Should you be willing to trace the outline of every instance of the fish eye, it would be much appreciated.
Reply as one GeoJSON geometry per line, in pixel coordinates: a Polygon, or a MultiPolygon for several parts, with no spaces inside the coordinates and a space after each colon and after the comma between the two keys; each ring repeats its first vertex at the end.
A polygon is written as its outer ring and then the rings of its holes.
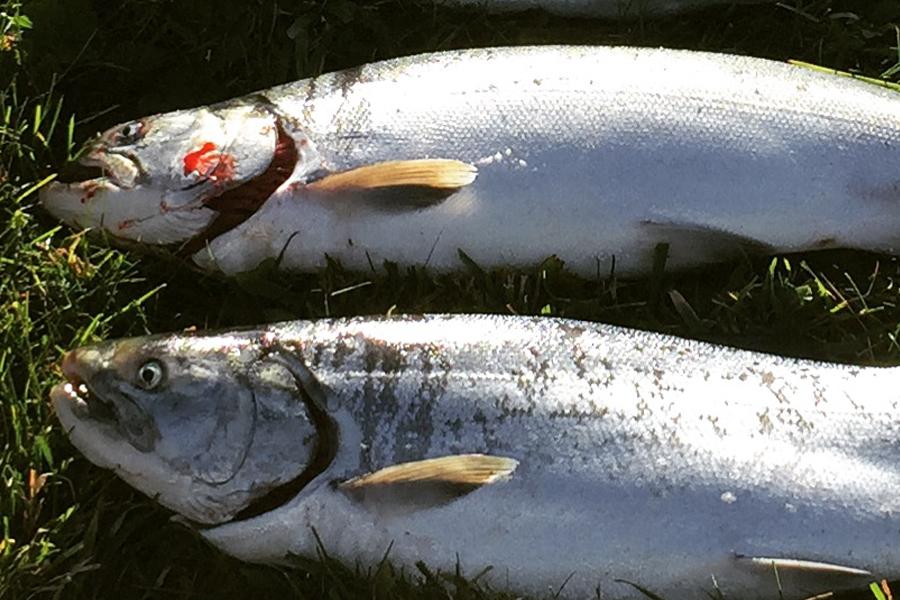
{"type": "Polygon", "coordinates": [[[142,137],[144,130],[144,124],[140,121],[133,121],[122,126],[118,133],[116,141],[117,143],[126,145],[131,144],[137,141],[142,137]]]}
{"type": "Polygon", "coordinates": [[[138,384],[146,390],[150,390],[155,388],[163,381],[164,375],[164,369],[162,364],[156,360],[149,360],[142,365],[139,369],[137,375],[138,384]]]}

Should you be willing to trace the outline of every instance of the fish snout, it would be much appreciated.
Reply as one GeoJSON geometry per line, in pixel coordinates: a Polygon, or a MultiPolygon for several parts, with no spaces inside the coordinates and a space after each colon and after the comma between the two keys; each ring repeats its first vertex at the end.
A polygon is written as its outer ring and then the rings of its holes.
{"type": "Polygon", "coordinates": [[[101,360],[100,352],[93,348],[77,348],[68,352],[64,355],[61,365],[61,369],[65,377],[70,380],[76,380],[80,382],[84,382],[90,379],[92,374],[96,371],[96,366],[101,360]]]}
{"type": "Polygon", "coordinates": [[[110,423],[114,423],[118,420],[117,413],[113,402],[99,394],[93,389],[92,382],[102,362],[102,356],[98,350],[89,347],[76,349],[65,353],[61,363],[61,368],[65,381],[55,387],[51,393],[51,399],[58,409],[60,403],[66,403],[76,416],[110,423]]]}
{"type": "Polygon", "coordinates": [[[62,371],[65,377],[70,380],[79,378],[79,371],[78,350],[73,350],[66,353],[63,358],[61,366],[62,371]]]}
{"type": "Polygon", "coordinates": [[[81,168],[106,169],[106,159],[108,147],[103,141],[97,141],[90,145],[81,157],[77,159],[77,163],[81,168]]]}

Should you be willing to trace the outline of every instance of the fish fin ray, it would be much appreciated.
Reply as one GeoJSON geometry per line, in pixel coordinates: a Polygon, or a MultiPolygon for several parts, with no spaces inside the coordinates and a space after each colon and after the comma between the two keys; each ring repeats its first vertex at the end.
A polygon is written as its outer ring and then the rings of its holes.
{"type": "Polygon", "coordinates": [[[518,461],[510,458],[477,454],[450,456],[398,464],[345,481],[338,486],[345,494],[369,508],[383,514],[397,514],[444,505],[484,486],[509,478],[518,465],[518,461]]]}
{"type": "Polygon", "coordinates": [[[737,555],[736,559],[749,565],[766,568],[776,568],[783,571],[788,570],[812,574],[849,576],[856,577],[873,577],[872,573],[868,570],[832,563],[791,558],[737,555]]]}
{"type": "Polygon", "coordinates": [[[467,454],[448,456],[398,464],[348,480],[340,485],[342,489],[349,490],[370,486],[429,482],[471,486],[482,486],[509,477],[518,465],[518,461],[511,458],[479,454],[467,454]]]}
{"type": "Polygon", "coordinates": [[[472,183],[477,178],[477,167],[468,163],[452,159],[416,159],[412,160],[387,161],[366,165],[345,171],[329,173],[307,185],[310,190],[331,193],[352,190],[366,190],[397,187],[416,187],[455,191],[472,183]]]}
{"type": "Polygon", "coordinates": [[[675,251],[682,245],[685,239],[689,239],[691,247],[699,247],[706,250],[717,249],[717,253],[724,253],[733,255],[750,254],[773,254],[776,249],[767,243],[749,236],[701,224],[647,219],[640,222],[644,230],[653,232],[654,235],[660,237],[662,242],[669,243],[675,251]]]}

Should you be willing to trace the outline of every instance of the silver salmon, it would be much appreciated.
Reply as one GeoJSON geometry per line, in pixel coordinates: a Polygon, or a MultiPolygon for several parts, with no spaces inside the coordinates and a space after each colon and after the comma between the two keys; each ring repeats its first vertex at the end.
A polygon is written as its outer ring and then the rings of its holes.
{"type": "Polygon", "coordinates": [[[226,552],[248,561],[291,564],[291,556],[315,556],[318,535],[329,554],[352,563],[377,564],[385,556],[407,567],[420,560],[434,568],[474,575],[491,566],[485,577],[495,585],[535,595],[562,588],[563,597],[634,597],[629,581],[673,600],[694,599],[718,587],[726,598],[800,598],[900,574],[900,369],[845,366],[778,357],[611,326],[553,319],[489,316],[410,316],[284,323],[237,332],[167,335],[108,342],[70,352],[62,362],[66,380],[51,392],[58,418],[72,441],[88,458],[196,524],[201,535],[226,552]]]}
{"type": "Polygon", "coordinates": [[[101,229],[113,238],[178,249],[200,268],[233,274],[253,269],[266,259],[279,258],[283,269],[309,271],[324,267],[327,255],[360,272],[386,261],[447,271],[461,268],[460,249],[483,267],[530,267],[555,254],[576,273],[589,276],[614,269],[621,275],[643,275],[652,268],[655,248],[668,243],[669,266],[674,269],[721,261],[745,253],[775,253],[837,247],[896,252],[900,244],[900,94],[861,81],[762,59],[684,51],[595,47],[523,47],[455,51],[391,60],[297,82],[217,105],[147,117],[106,131],[86,155],[85,163],[103,168],[104,177],[46,187],[41,196],[46,209],[75,227],[101,229]]]}

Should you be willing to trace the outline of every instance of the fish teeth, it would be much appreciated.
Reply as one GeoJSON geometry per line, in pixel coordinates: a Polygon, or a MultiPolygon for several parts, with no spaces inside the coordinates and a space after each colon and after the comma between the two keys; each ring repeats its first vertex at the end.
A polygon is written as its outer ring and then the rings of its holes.
{"type": "Polygon", "coordinates": [[[82,406],[87,406],[86,398],[89,392],[87,387],[84,383],[78,384],[77,389],[70,381],[63,384],[63,390],[69,400],[73,403],[82,406]]]}

